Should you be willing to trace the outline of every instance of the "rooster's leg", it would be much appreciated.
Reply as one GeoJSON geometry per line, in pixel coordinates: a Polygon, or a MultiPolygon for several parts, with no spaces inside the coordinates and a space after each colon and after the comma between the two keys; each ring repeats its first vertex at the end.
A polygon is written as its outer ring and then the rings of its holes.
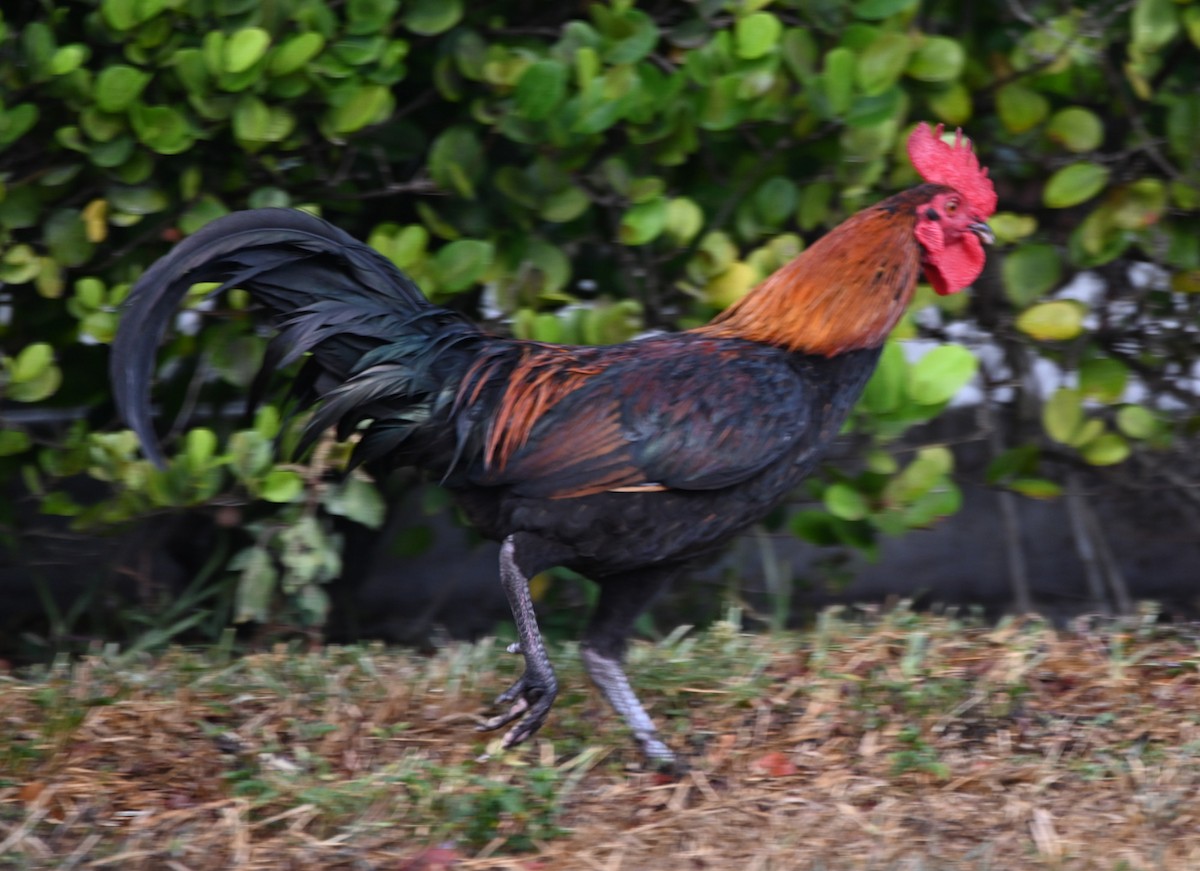
{"type": "Polygon", "coordinates": [[[537,624],[526,575],[517,564],[514,540],[511,536],[502,543],[500,555],[500,579],[511,608],[519,640],[519,650],[525,658],[526,668],[520,679],[496,700],[496,704],[512,704],[508,711],[488,720],[479,727],[482,731],[494,730],[515,722],[503,739],[503,746],[507,748],[520,744],[538,731],[546,719],[557,694],[557,681],[537,624]]]}
{"type": "Polygon", "coordinates": [[[675,755],[660,738],[655,725],[639,701],[622,668],[627,638],[635,620],[664,588],[674,574],[673,570],[657,570],[606,579],[601,583],[600,597],[580,645],[581,657],[587,673],[614,709],[631,729],[646,759],[656,767],[669,768],[675,763],[675,755]]]}

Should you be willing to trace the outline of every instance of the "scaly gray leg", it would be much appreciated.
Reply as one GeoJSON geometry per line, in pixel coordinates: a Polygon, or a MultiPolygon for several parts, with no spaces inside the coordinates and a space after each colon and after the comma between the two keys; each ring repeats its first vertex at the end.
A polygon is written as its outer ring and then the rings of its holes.
{"type": "Polygon", "coordinates": [[[600,583],[600,597],[581,643],[581,658],[589,676],[613,708],[631,729],[645,758],[656,768],[674,767],[676,756],[660,738],[653,722],[639,701],[621,666],[628,635],[635,620],[665,587],[676,571],[660,569],[605,579],[600,583]]]}
{"type": "Polygon", "coordinates": [[[500,553],[500,579],[511,608],[519,640],[519,650],[525,658],[526,668],[520,679],[496,699],[496,705],[512,704],[508,711],[488,720],[478,728],[482,731],[494,730],[515,722],[503,739],[503,747],[509,748],[521,743],[536,733],[544,723],[557,694],[557,681],[539,631],[528,586],[528,580],[517,565],[514,540],[511,535],[503,542],[500,553]]]}

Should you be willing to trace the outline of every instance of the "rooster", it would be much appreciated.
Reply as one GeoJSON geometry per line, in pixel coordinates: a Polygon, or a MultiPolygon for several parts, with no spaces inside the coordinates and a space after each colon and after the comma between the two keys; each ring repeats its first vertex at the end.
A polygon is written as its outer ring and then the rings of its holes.
{"type": "Polygon", "coordinates": [[[383,256],[317,217],[298,211],[263,209],[232,214],[208,224],[150,267],[131,292],[111,354],[111,374],[117,405],[155,463],[164,463],[152,428],[149,395],[157,344],[186,291],[200,281],[245,290],[264,309],[275,332],[263,363],[265,372],[308,356],[298,382],[302,400],[316,405],[305,434],[308,445],[327,428],[357,439],[352,460],[377,474],[403,465],[424,468],[451,490],[473,525],[501,543],[499,575],[514,617],[525,672],[495,703],[500,712],[480,725],[485,731],[506,727],[505,748],[524,742],[543,726],[557,694],[557,679],[537,625],[528,585],[531,576],[557,565],[592,578],[601,592],[579,646],[587,673],[632,731],[647,761],[669,767],[674,757],[632,689],[621,665],[632,623],[676,574],[770,512],[813,467],[858,398],[922,274],[940,295],[961,291],[980,274],[997,195],[961,131],[952,145],[923,123],[909,137],[908,152],[924,183],[854,214],[704,327],[602,347],[559,346],[488,335],[458,313],[435,306],[383,256]]]}

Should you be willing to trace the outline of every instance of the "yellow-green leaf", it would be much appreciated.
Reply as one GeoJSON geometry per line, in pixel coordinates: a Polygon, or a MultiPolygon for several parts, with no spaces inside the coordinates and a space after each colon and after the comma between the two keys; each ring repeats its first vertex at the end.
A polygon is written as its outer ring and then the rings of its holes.
{"type": "Polygon", "coordinates": [[[222,67],[225,72],[235,74],[245,72],[265,55],[270,45],[271,36],[265,29],[257,27],[248,27],[237,30],[225,41],[222,52],[222,67]]]}
{"type": "Polygon", "coordinates": [[[769,12],[755,12],[737,20],[734,29],[734,46],[738,57],[749,60],[760,58],[774,49],[778,43],[782,32],[782,24],[776,16],[769,12]]]}
{"type": "Polygon", "coordinates": [[[1008,255],[1003,261],[1002,276],[1006,295],[1016,306],[1025,307],[1057,286],[1061,277],[1061,256],[1055,248],[1048,244],[1028,244],[1020,247],[1008,255]]]}
{"type": "Polygon", "coordinates": [[[1027,309],[1019,315],[1016,321],[1017,328],[1031,337],[1041,341],[1066,341],[1077,337],[1083,330],[1084,309],[1076,302],[1064,300],[1056,300],[1035,305],[1027,309]]]}
{"type": "Polygon", "coordinates": [[[1117,425],[1121,432],[1130,437],[1144,440],[1154,434],[1157,429],[1157,421],[1153,413],[1143,406],[1129,405],[1122,408],[1117,415],[1117,425]]]}
{"type": "Polygon", "coordinates": [[[1123,461],[1130,455],[1130,448],[1127,441],[1121,436],[1115,433],[1105,433],[1094,440],[1081,449],[1082,456],[1090,465],[1112,465],[1123,461]]]}
{"type": "Polygon", "coordinates": [[[1047,99],[1039,92],[1019,83],[1012,83],[999,89],[996,96],[996,108],[1002,123],[1011,133],[1022,133],[1032,129],[1042,122],[1049,113],[1050,105],[1047,99]]]}
{"type": "Polygon", "coordinates": [[[958,79],[965,64],[965,52],[957,40],[941,36],[930,36],[923,39],[912,56],[906,71],[907,75],[919,80],[929,82],[949,82],[958,79]]]}
{"type": "Polygon", "coordinates": [[[1093,162],[1084,161],[1067,166],[1054,173],[1047,182],[1043,190],[1043,201],[1049,208],[1068,208],[1090,200],[1103,189],[1109,178],[1111,172],[1108,168],[1093,162]]]}
{"type": "Polygon", "coordinates": [[[1056,112],[1050,119],[1046,127],[1047,136],[1069,150],[1075,152],[1087,152],[1099,148],[1103,141],[1104,131],[1103,123],[1095,112],[1081,107],[1069,107],[1056,112]]]}
{"type": "Polygon", "coordinates": [[[1042,421],[1045,431],[1054,441],[1064,444],[1070,444],[1083,423],[1082,397],[1078,390],[1067,388],[1059,388],[1045,403],[1042,410],[1042,421]]]}

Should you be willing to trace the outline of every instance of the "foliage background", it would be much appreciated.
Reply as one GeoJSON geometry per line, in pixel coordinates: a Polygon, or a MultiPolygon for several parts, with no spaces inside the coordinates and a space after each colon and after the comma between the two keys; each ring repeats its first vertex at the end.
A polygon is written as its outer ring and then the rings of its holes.
{"type": "Polygon", "coordinates": [[[198,310],[220,306],[222,319],[183,318],[163,354],[157,395],[174,459],[166,473],[152,470],[114,419],[106,379],[107,351],[128,286],[172,243],[227,210],[264,206],[309,207],[378,248],[416,278],[430,296],[521,337],[596,344],[703,322],[853,211],[916,181],[902,147],[918,119],[965,127],[997,183],[1002,211],[992,222],[1000,241],[974,291],[942,300],[924,290],[896,337],[936,339],[938,348],[916,359],[921,343],[890,346],[854,420],[854,455],[810,484],[804,511],[781,512],[772,524],[820,544],[873,549],[879,536],[925,526],[958,510],[953,449],[943,444],[902,447],[907,428],[938,416],[971,378],[977,423],[970,438],[988,446],[990,483],[1006,492],[1006,514],[1019,498],[1068,499],[1082,524],[1081,474],[1150,482],[1196,515],[1198,479],[1188,461],[1198,423],[1196,337],[1200,291],[1200,3],[1164,1],[972,4],[902,0],[612,2],[584,5],[444,0],[103,0],[99,2],[6,4],[0,28],[0,463],[15,495],[3,510],[11,564],[22,566],[25,531],[46,521],[99,532],[167,516],[206,517],[220,542],[193,557],[196,577],[225,584],[184,601],[211,603],[205,614],[169,610],[163,633],[268,617],[319,627],[328,613],[327,583],[342,573],[345,529],[383,523],[386,502],[368,482],[322,475],[343,453],[327,443],[309,468],[276,458],[294,426],[271,404],[250,423],[229,411],[251,382],[265,338],[253,330],[241,297],[191,303],[198,310]]]}

